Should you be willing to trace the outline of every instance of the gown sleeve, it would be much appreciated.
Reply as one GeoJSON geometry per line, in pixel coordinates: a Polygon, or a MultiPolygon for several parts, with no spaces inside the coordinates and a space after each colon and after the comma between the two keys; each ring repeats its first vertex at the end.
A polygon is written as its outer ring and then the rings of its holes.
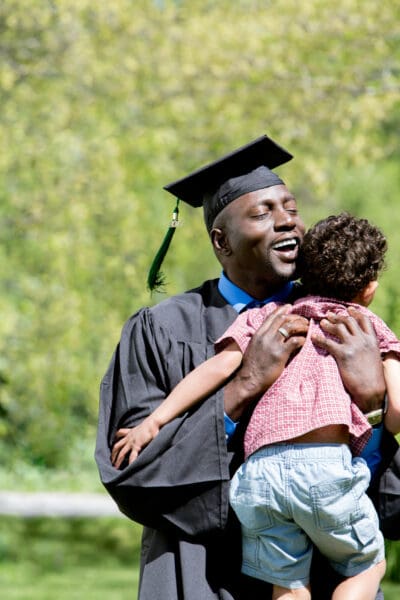
{"type": "Polygon", "coordinates": [[[176,527],[190,536],[221,530],[225,527],[228,515],[229,463],[230,459],[225,440],[222,390],[189,412],[162,428],[157,437],[144,449],[133,463],[118,470],[111,464],[110,453],[115,432],[118,428],[136,425],[155,408],[186,373],[205,359],[206,345],[212,352],[212,344],[205,345],[200,325],[194,327],[194,333],[188,343],[182,340],[184,328],[191,331],[190,322],[194,315],[164,312],[163,319],[157,318],[151,309],[142,309],[127,322],[107,372],[101,384],[98,430],[95,456],[102,482],[123,513],[131,519],[149,527],[159,529],[176,527]],[[178,322],[170,324],[176,317],[178,322]]]}

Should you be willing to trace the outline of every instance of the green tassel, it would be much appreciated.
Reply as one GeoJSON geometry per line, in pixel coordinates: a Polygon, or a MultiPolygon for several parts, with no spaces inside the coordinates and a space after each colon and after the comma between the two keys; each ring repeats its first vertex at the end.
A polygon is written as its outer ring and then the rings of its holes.
{"type": "Polygon", "coordinates": [[[178,219],[179,211],[179,198],[178,200],[172,216],[169,228],[159,249],[151,265],[147,280],[147,286],[150,291],[160,291],[165,284],[165,278],[160,269],[168,250],[175,231],[179,223],[178,219]]]}

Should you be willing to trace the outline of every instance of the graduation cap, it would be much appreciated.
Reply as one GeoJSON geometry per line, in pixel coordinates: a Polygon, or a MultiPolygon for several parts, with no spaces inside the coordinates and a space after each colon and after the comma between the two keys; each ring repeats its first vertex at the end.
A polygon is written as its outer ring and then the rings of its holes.
{"type": "Polygon", "coordinates": [[[208,232],[212,229],[214,220],[221,210],[231,202],[242,195],[252,191],[284,183],[275,173],[270,170],[289,161],[293,156],[287,151],[267,136],[262,136],[215,161],[206,165],[186,176],[165,186],[164,189],[174,195],[177,199],[170,226],[159,250],[151,266],[147,281],[148,287],[151,291],[161,287],[164,283],[160,268],[178,224],[179,202],[181,200],[194,207],[203,207],[205,221],[208,232]]]}

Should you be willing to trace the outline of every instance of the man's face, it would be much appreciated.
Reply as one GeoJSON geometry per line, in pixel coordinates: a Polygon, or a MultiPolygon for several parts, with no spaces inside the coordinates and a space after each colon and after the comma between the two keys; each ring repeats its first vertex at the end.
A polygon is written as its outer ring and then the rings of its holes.
{"type": "Polygon", "coordinates": [[[265,286],[272,292],[294,277],[299,247],[304,234],[305,227],[298,213],[295,199],[284,184],[247,193],[232,202],[223,210],[223,217],[225,240],[228,247],[224,267],[230,279],[244,289],[265,286]]]}

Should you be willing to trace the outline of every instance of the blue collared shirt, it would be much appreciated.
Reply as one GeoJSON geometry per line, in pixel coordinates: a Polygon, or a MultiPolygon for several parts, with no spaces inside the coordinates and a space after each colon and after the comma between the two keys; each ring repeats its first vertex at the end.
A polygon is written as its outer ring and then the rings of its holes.
{"type": "MultiPolygon", "coordinates": [[[[270,302],[285,302],[291,293],[293,288],[294,282],[288,282],[279,292],[272,296],[268,297],[262,301],[258,301],[236,285],[232,281],[231,282],[223,271],[219,280],[218,287],[219,291],[226,301],[239,313],[249,304],[255,302],[261,306],[270,302]]],[[[226,413],[224,413],[226,437],[228,442],[235,431],[238,423],[233,421],[226,413]]]]}
{"type": "Polygon", "coordinates": [[[382,455],[381,444],[383,436],[383,424],[372,426],[372,434],[367,444],[360,455],[366,461],[369,468],[371,472],[371,477],[374,477],[382,460],[382,455]]]}
{"type": "MultiPolygon", "coordinates": [[[[249,303],[257,301],[256,299],[230,281],[223,271],[219,280],[218,287],[219,291],[226,301],[234,308],[237,313],[240,313],[249,303]]],[[[285,302],[293,290],[294,282],[287,282],[279,292],[272,296],[268,297],[263,300],[259,301],[259,305],[263,305],[270,302],[285,302]]]]}

